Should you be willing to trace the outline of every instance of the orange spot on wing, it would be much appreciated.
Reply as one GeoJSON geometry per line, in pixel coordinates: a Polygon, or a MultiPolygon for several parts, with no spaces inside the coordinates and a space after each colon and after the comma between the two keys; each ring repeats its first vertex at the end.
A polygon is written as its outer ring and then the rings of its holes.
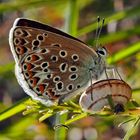
{"type": "Polygon", "coordinates": [[[30,79],[34,82],[32,82],[32,86],[35,87],[37,84],[40,78],[36,77],[34,77],[30,79]]]}
{"type": "Polygon", "coordinates": [[[28,70],[29,77],[32,77],[34,75],[33,72],[29,71],[28,70]]]}
{"type": "Polygon", "coordinates": [[[30,63],[27,64],[27,69],[28,71],[32,69],[32,68],[35,66],[30,63]]]}
{"type": "Polygon", "coordinates": [[[35,55],[32,55],[31,59],[32,58],[31,60],[34,61],[39,60],[39,56],[35,55]]]}
{"type": "Polygon", "coordinates": [[[43,94],[45,87],[45,85],[41,84],[38,86],[41,93],[43,94]]]}

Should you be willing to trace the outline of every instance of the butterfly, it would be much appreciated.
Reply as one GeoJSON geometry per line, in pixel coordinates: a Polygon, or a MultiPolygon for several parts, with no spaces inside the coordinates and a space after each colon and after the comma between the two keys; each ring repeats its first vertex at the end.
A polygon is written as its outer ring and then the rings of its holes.
{"type": "Polygon", "coordinates": [[[78,39],[71,36],[59,30],[47,25],[32,20],[21,18],[15,19],[15,21],[10,31],[9,36],[9,42],[11,50],[15,60],[15,74],[19,83],[26,93],[34,99],[42,102],[43,104],[50,105],[54,104],[54,102],[62,103],[70,99],[79,93],[82,93],[89,86],[92,79],[98,79],[103,72],[104,71],[105,63],[104,57],[106,56],[106,52],[105,48],[99,48],[95,51],[87,46],[87,45],[78,39]]]}

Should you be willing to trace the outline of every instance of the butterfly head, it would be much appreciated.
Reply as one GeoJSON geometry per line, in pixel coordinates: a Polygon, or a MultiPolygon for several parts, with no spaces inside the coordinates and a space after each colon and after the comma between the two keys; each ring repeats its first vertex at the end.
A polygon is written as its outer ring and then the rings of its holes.
{"type": "Polygon", "coordinates": [[[96,51],[99,57],[104,58],[108,57],[107,56],[107,51],[105,47],[99,47],[96,51]]]}
{"type": "Polygon", "coordinates": [[[90,73],[91,71],[92,78],[98,80],[96,79],[100,79],[99,78],[103,72],[105,68],[105,63],[106,65],[105,60],[107,56],[107,49],[106,51],[105,47],[99,47],[96,51],[97,55],[96,59],[95,57],[93,58],[94,62],[90,68],[89,69],[90,73]]]}

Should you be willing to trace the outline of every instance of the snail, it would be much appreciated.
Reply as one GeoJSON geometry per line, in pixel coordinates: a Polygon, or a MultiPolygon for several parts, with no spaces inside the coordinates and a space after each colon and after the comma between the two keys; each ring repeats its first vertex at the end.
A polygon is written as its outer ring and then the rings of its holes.
{"type": "Polygon", "coordinates": [[[110,106],[113,111],[113,112],[117,113],[125,111],[124,110],[124,105],[130,100],[132,93],[131,87],[124,81],[120,79],[104,79],[106,80],[101,80],[97,82],[96,82],[90,86],[88,88],[81,96],[79,102],[80,105],[83,110],[86,111],[91,112],[96,111],[100,111],[106,106],[110,106]]]}

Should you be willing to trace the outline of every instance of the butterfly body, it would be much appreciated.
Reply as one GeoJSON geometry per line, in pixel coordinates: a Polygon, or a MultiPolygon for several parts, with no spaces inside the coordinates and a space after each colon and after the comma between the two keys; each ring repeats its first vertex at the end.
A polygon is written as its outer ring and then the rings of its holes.
{"type": "Polygon", "coordinates": [[[95,79],[100,76],[104,69],[104,61],[95,51],[91,49],[85,44],[81,41],[69,35],[47,25],[42,24],[37,22],[25,19],[17,19],[15,22],[13,27],[10,32],[10,36],[9,41],[12,53],[16,62],[16,76],[19,83],[23,88],[27,94],[28,94],[33,98],[38,100],[46,104],[51,104],[57,100],[67,100],[78,93],[84,91],[90,83],[91,77],[95,79]]]}

